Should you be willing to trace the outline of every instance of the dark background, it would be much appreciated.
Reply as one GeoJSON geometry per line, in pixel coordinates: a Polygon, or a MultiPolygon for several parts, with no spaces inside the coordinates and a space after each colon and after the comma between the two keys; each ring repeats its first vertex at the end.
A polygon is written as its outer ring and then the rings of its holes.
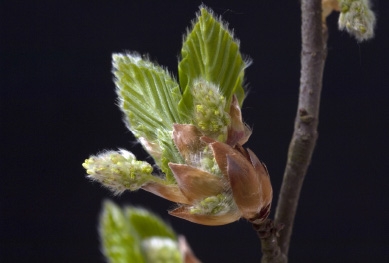
{"type": "MultiPolygon", "coordinates": [[[[1,93],[0,262],[103,262],[97,234],[97,222],[102,200],[110,198],[121,204],[142,205],[158,213],[179,233],[185,235],[198,257],[205,262],[259,262],[261,245],[248,222],[242,221],[219,227],[204,227],[171,217],[166,212],[173,204],[142,191],[115,197],[108,191],[88,181],[81,163],[90,155],[105,149],[125,148],[135,152],[141,160],[146,157],[122,122],[122,116],[115,103],[116,98],[111,71],[111,53],[127,50],[150,54],[151,59],[177,73],[177,63],[183,35],[202,1],[0,1],[1,93]]],[[[359,44],[346,33],[337,30],[337,13],[329,17],[328,57],[325,69],[318,142],[301,195],[290,252],[290,262],[389,262],[388,188],[389,56],[389,6],[387,1],[375,0],[375,8],[378,18],[375,40],[359,44]]],[[[218,14],[222,14],[241,41],[241,51],[255,60],[246,73],[249,95],[243,107],[244,120],[255,129],[248,145],[267,165],[273,182],[275,207],[279,191],[297,104],[300,64],[300,9],[297,1],[204,1],[218,14]]]]}

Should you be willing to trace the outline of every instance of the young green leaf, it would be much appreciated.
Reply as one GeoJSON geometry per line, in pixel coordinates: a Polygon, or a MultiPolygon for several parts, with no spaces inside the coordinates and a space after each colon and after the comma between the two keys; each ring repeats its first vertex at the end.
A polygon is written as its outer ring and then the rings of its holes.
{"type": "Polygon", "coordinates": [[[171,132],[174,123],[183,123],[184,121],[178,112],[177,106],[182,97],[180,91],[178,83],[175,80],[167,71],[147,60],[142,59],[138,54],[113,54],[113,61],[114,73],[116,80],[117,92],[119,96],[121,110],[124,112],[128,128],[132,131],[144,147],[152,156],[163,172],[167,174],[168,179],[172,178],[170,170],[162,160],[166,159],[180,163],[182,162],[181,158],[177,151],[171,138],[171,132]]]}
{"type": "MultiPolygon", "coordinates": [[[[227,107],[229,107],[233,93],[236,95],[241,106],[245,95],[243,87],[244,70],[249,64],[243,60],[239,50],[239,44],[238,40],[234,39],[233,35],[220,20],[214,17],[211,11],[202,6],[192,30],[187,35],[184,41],[181,53],[182,58],[178,69],[180,85],[183,91],[183,97],[179,107],[181,115],[188,116],[192,112],[193,104],[192,96],[190,90],[195,80],[200,78],[215,84],[220,87],[222,95],[227,99],[227,107]]],[[[228,108],[224,109],[228,112],[228,108]]]]}
{"type": "Polygon", "coordinates": [[[183,263],[183,257],[179,247],[177,238],[173,230],[167,225],[157,216],[150,212],[144,209],[129,206],[122,209],[110,201],[104,201],[103,210],[100,220],[100,234],[103,247],[103,251],[109,263],[151,263],[156,262],[183,263]]]}
{"type": "Polygon", "coordinates": [[[137,232],[139,237],[143,240],[144,239],[158,236],[159,237],[164,237],[169,238],[175,240],[177,239],[175,234],[171,227],[165,224],[162,219],[150,212],[145,209],[132,207],[125,207],[125,215],[130,223],[137,232]]]}
{"type": "Polygon", "coordinates": [[[114,72],[116,79],[115,83],[118,90],[117,90],[124,113],[125,113],[131,129],[138,137],[153,138],[156,129],[164,129],[171,130],[173,123],[181,123],[181,118],[177,110],[177,105],[181,98],[181,95],[178,84],[168,72],[159,66],[156,65],[147,60],[142,59],[138,54],[113,54],[113,60],[114,72]]]}
{"type": "Polygon", "coordinates": [[[134,262],[145,263],[141,248],[141,241],[135,230],[130,224],[120,208],[110,201],[105,201],[103,207],[103,211],[100,218],[99,229],[103,252],[109,263],[122,263],[134,262]]]}

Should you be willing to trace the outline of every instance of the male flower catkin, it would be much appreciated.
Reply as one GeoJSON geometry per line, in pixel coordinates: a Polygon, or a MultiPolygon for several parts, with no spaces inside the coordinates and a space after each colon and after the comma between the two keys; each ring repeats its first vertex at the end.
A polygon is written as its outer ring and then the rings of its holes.
{"type": "Polygon", "coordinates": [[[374,28],[376,20],[375,16],[371,9],[369,0],[339,0],[340,11],[341,13],[339,19],[338,25],[340,30],[345,30],[355,37],[359,41],[363,41],[372,38],[374,35],[374,28]]]}
{"type": "Polygon", "coordinates": [[[113,61],[115,80],[121,108],[124,114],[127,126],[152,157],[160,170],[155,175],[151,166],[145,162],[137,161],[131,153],[121,150],[117,152],[108,152],[88,158],[83,165],[87,170],[88,178],[101,183],[116,193],[120,193],[126,189],[133,191],[140,188],[177,203],[177,208],[173,209],[169,214],[197,223],[207,225],[222,225],[244,218],[256,224],[263,222],[268,216],[272,199],[272,189],[267,169],[251,150],[242,147],[248,140],[252,131],[244,124],[241,113],[241,107],[244,97],[243,81],[245,69],[249,63],[243,60],[239,50],[239,43],[221,21],[213,16],[210,10],[202,6],[196,22],[185,38],[182,49],[182,58],[179,64],[179,83],[164,69],[137,54],[114,54],[113,61]]]}
{"type": "Polygon", "coordinates": [[[226,106],[226,100],[224,96],[220,93],[217,86],[204,80],[200,79],[195,81],[191,90],[193,96],[194,110],[193,123],[198,127],[201,132],[208,136],[219,140],[220,141],[225,141],[226,139],[228,125],[230,124],[230,117],[228,113],[224,110],[226,106]]]}
{"type": "Polygon", "coordinates": [[[340,13],[338,24],[340,30],[346,30],[350,35],[354,36],[357,40],[359,42],[370,39],[374,36],[374,27],[376,22],[376,18],[374,13],[371,8],[370,0],[322,0],[322,19],[324,27],[326,26],[326,18],[334,11],[339,11],[340,13]]]}
{"type": "Polygon", "coordinates": [[[149,163],[136,160],[136,157],[131,153],[122,149],[117,152],[113,151],[108,151],[103,153],[98,156],[92,156],[83,163],[83,166],[86,170],[89,178],[100,182],[117,194],[123,193],[122,192],[127,189],[132,190],[138,190],[144,183],[154,179],[152,175],[153,168],[149,163]]]}

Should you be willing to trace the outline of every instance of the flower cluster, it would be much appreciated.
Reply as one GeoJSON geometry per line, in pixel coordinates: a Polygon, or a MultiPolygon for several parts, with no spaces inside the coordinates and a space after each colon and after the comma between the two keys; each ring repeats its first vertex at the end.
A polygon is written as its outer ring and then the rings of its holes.
{"type": "Polygon", "coordinates": [[[374,28],[376,19],[374,14],[371,9],[369,0],[340,0],[339,2],[341,14],[340,15],[338,25],[339,23],[339,29],[346,30],[352,35],[359,41],[367,40],[374,36],[374,28]]]}
{"type": "Polygon", "coordinates": [[[345,30],[351,35],[355,37],[359,42],[370,39],[374,36],[374,27],[376,22],[376,18],[374,13],[371,8],[370,0],[322,0],[322,19],[324,26],[327,17],[334,11],[340,12],[338,23],[339,30],[345,30]]]}

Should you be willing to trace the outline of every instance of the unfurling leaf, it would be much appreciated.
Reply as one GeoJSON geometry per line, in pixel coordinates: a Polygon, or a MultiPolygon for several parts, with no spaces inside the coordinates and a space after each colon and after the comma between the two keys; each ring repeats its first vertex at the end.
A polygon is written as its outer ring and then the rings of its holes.
{"type": "MultiPolygon", "coordinates": [[[[248,66],[249,62],[243,60],[242,56],[239,50],[239,41],[234,38],[232,33],[227,28],[227,26],[214,16],[212,11],[204,7],[201,7],[196,22],[193,26],[193,28],[187,35],[184,41],[181,53],[182,58],[179,64],[179,79],[181,88],[183,92],[183,97],[180,103],[180,111],[185,114],[193,111],[189,108],[193,107],[192,96],[190,90],[197,79],[202,79],[219,86],[222,94],[226,99],[228,108],[229,107],[233,93],[236,95],[241,106],[245,95],[243,87],[244,69],[248,66]]],[[[228,112],[229,108],[224,109],[228,112]]]]}
{"type": "Polygon", "coordinates": [[[109,263],[116,263],[137,262],[141,263],[145,262],[141,249],[141,245],[140,240],[134,228],[129,223],[121,209],[112,202],[106,201],[103,206],[103,211],[100,218],[100,224],[99,228],[100,232],[100,237],[102,245],[102,250],[109,263]]]}
{"type": "Polygon", "coordinates": [[[168,180],[172,178],[169,168],[167,167],[167,163],[172,160],[181,163],[182,159],[178,153],[171,138],[171,131],[174,123],[183,123],[184,121],[178,112],[177,106],[182,96],[178,84],[172,76],[160,66],[156,65],[137,54],[113,54],[113,64],[116,81],[117,92],[119,97],[120,107],[124,113],[127,126],[139,140],[147,151],[151,154],[156,163],[167,176],[168,180]]]}
{"type": "Polygon", "coordinates": [[[195,256],[186,242],[184,247],[182,241],[185,237],[180,237],[180,242],[171,227],[165,224],[159,217],[144,209],[128,206],[122,209],[110,201],[105,201],[103,205],[103,211],[100,218],[100,223],[99,227],[102,246],[102,250],[108,262],[113,263],[183,263],[200,262],[195,256]]]}
{"type": "Polygon", "coordinates": [[[175,240],[177,239],[175,234],[173,230],[169,226],[164,223],[162,219],[145,209],[141,208],[129,207],[124,208],[125,215],[131,225],[137,230],[138,236],[142,239],[149,238],[157,236],[159,237],[163,237],[175,240]]]}

